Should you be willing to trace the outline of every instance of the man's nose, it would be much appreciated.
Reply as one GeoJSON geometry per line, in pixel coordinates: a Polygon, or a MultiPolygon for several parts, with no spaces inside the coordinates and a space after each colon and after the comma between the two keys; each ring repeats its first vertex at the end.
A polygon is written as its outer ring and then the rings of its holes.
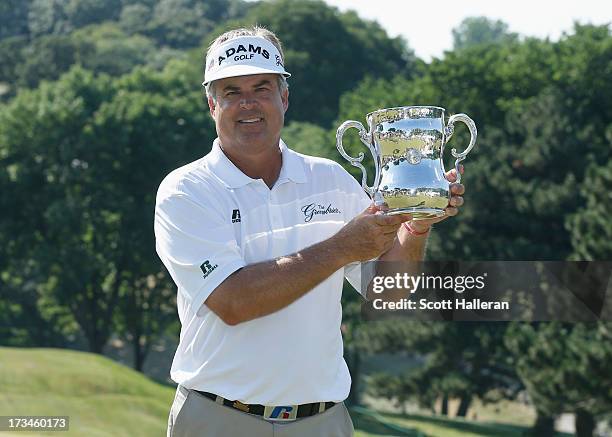
{"type": "Polygon", "coordinates": [[[249,96],[247,97],[243,97],[240,101],[240,107],[244,109],[249,109],[254,105],[256,104],[256,100],[253,98],[249,96]]]}

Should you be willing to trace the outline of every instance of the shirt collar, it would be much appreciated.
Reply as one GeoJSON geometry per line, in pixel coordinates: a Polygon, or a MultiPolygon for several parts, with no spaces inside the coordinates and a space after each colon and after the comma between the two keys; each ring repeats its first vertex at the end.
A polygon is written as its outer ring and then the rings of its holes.
{"type": "MultiPolygon", "coordinates": [[[[228,188],[238,188],[258,181],[246,175],[229,160],[221,148],[219,138],[214,140],[212,148],[208,158],[209,165],[212,170],[228,188]]],[[[282,154],[282,166],[279,175],[275,185],[291,180],[296,183],[306,183],[306,176],[303,163],[298,154],[287,147],[282,138],[279,142],[279,148],[282,154]]]]}

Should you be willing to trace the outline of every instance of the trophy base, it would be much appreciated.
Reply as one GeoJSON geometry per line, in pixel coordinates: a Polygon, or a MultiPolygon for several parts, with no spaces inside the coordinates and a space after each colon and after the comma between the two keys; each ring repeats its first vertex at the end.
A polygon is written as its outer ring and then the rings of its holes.
{"type": "Polygon", "coordinates": [[[434,208],[407,207],[405,208],[397,208],[391,209],[386,212],[387,215],[392,215],[403,214],[407,213],[412,214],[414,220],[422,220],[434,218],[439,217],[445,215],[444,209],[434,208]]]}

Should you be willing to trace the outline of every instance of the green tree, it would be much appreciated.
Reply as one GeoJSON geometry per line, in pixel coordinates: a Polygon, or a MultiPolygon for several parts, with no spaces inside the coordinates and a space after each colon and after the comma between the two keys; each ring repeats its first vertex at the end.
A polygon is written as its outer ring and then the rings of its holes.
{"type": "Polygon", "coordinates": [[[30,35],[36,37],[47,34],[64,34],[69,33],[72,29],[66,13],[66,1],[62,0],[31,0],[30,7],[28,13],[28,26],[30,35]]]}
{"type": "MultiPolygon", "coordinates": [[[[504,41],[494,45],[480,44],[447,53],[427,66],[422,75],[411,79],[397,77],[392,81],[367,79],[354,90],[342,96],[337,124],[347,119],[363,120],[366,113],[380,108],[407,105],[436,105],[446,107],[450,113],[465,112],[474,119],[479,129],[477,146],[466,161],[466,203],[457,219],[439,224],[431,237],[428,251],[430,259],[552,260],[577,259],[609,259],[611,251],[605,237],[610,231],[605,220],[610,211],[606,186],[609,177],[611,101],[610,84],[598,73],[612,69],[612,37],[609,26],[576,26],[574,31],[555,43],[533,39],[504,41]]],[[[558,380],[571,376],[572,380],[561,389],[581,393],[571,398],[555,397],[557,392],[545,387],[532,398],[538,415],[536,435],[552,432],[553,417],[560,410],[548,407],[557,399],[563,402],[565,410],[575,409],[589,400],[598,399],[604,406],[608,389],[601,384],[597,387],[580,382],[594,374],[584,366],[576,366],[570,374],[543,356],[521,365],[533,371],[533,378],[526,370],[519,374],[524,384],[538,385],[537,376],[558,380]]],[[[425,393],[424,402],[431,402],[433,398],[425,389],[438,395],[450,391],[457,394],[474,388],[468,383],[474,375],[462,368],[441,373],[444,354],[454,356],[453,351],[477,352],[481,346],[461,348],[444,342],[447,337],[454,338],[452,332],[434,332],[430,342],[442,345],[439,353],[427,355],[428,348],[420,345],[398,349],[422,354],[429,360],[413,379],[403,378],[404,397],[416,392],[425,393]]],[[[607,351],[597,355],[588,351],[598,349],[601,326],[583,327],[571,337],[572,347],[585,353],[594,369],[604,366],[607,351]]],[[[575,354],[563,355],[570,342],[552,328],[544,341],[536,334],[526,337],[524,350],[536,352],[546,340],[551,350],[550,357],[575,365],[575,354]]],[[[580,426],[588,429],[594,415],[600,414],[597,408],[580,408],[580,426]]],[[[465,129],[460,128],[450,144],[460,149],[467,141],[465,129]]],[[[386,327],[390,332],[378,334],[384,338],[392,337],[393,327],[386,327]]],[[[387,344],[381,350],[391,350],[387,344]]]]}
{"type": "Polygon", "coordinates": [[[36,90],[20,92],[15,99],[0,111],[0,142],[4,159],[12,163],[10,178],[5,178],[4,202],[11,205],[8,223],[22,228],[22,232],[1,234],[9,247],[36,247],[30,251],[16,251],[15,266],[32,260],[40,273],[29,275],[25,269],[20,283],[15,283],[11,291],[30,281],[38,292],[38,299],[52,298],[60,307],[67,308],[82,330],[92,351],[100,352],[111,333],[119,329],[136,344],[136,367],[141,366],[148,346],[161,333],[173,314],[171,286],[155,253],[152,231],[142,223],[151,222],[156,189],[163,176],[172,169],[205,153],[209,148],[214,132],[200,95],[185,79],[194,75],[189,64],[174,63],[163,71],[139,70],[115,82],[108,75],[96,75],[78,68],[72,70],[57,82],[45,82],[36,90]]]}
{"type": "Polygon", "coordinates": [[[23,87],[34,88],[43,80],[56,80],[74,64],[79,62],[83,55],[93,49],[92,45],[82,41],[76,40],[66,35],[45,35],[36,39],[29,45],[22,49],[21,57],[24,61],[16,67],[15,72],[18,77],[18,84],[23,87]]]}
{"type": "Polygon", "coordinates": [[[152,17],[152,8],[146,4],[138,3],[126,5],[122,8],[119,23],[122,30],[127,34],[131,35],[137,33],[145,33],[152,17]]]}
{"type": "Polygon", "coordinates": [[[73,28],[77,29],[88,25],[105,21],[113,21],[117,19],[121,10],[121,0],[69,0],[65,7],[66,15],[73,28]]]}
{"type": "Polygon", "coordinates": [[[27,37],[29,33],[28,22],[28,12],[31,1],[29,0],[6,0],[0,3],[0,40],[9,37],[15,37],[22,36],[27,37]]]}
{"type": "Polygon", "coordinates": [[[115,23],[103,23],[105,24],[87,26],[72,33],[70,37],[72,41],[79,41],[92,49],[81,54],[79,58],[80,65],[89,70],[99,73],[106,73],[113,76],[118,76],[130,72],[135,66],[147,64],[159,50],[151,39],[137,34],[131,36],[125,33],[115,23]]]}
{"type": "Polygon", "coordinates": [[[612,358],[612,333],[610,323],[563,325],[556,323],[546,323],[537,325],[523,324],[514,324],[506,336],[506,343],[516,358],[516,368],[538,410],[550,415],[555,415],[565,412],[576,412],[576,428],[578,437],[592,437],[595,426],[595,418],[612,410],[612,380],[607,364],[612,358]]]}
{"type": "Polygon", "coordinates": [[[483,16],[478,17],[469,17],[464,19],[457,28],[452,29],[453,41],[453,48],[457,50],[476,45],[486,43],[496,43],[505,42],[517,39],[517,34],[509,32],[508,28],[508,24],[500,20],[493,20],[483,16]]]}
{"type": "MultiPolygon", "coordinates": [[[[571,243],[574,251],[572,257],[579,260],[609,260],[612,253],[612,224],[609,218],[612,212],[610,204],[610,195],[609,188],[612,184],[612,158],[606,164],[601,166],[593,164],[588,168],[584,183],[579,187],[580,194],[584,201],[584,207],[570,216],[566,218],[566,227],[570,233],[571,243]]],[[[612,144],[612,129],[608,129],[608,136],[612,144]]]]}
{"type": "Polygon", "coordinates": [[[337,159],[338,152],[334,145],[334,138],[330,136],[330,132],[314,124],[295,121],[288,124],[282,131],[282,137],[289,147],[298,152],[313,156],[322,157],[334,160],[337,159]]]}
{"type": "MultiPolygon", "coordinates": [[[[588,166],[609,161],[609,141],[606,136],[611,117],[608,96],[612,96],[610,85],[593,76],[591,70],[604,71],[610,69],[612,56],[610,31],[607,26],[577,28],[575,35],[568,35],[557,43],[529,40],[492,47],[478,46],[467,48],[460,53],[452,52],[430,64],[423,76],[412,79],[366,80],[353,91],[342,96],[337,125],[348,118],[363,121],[366,113],[380,108],[413,104],[443,106],[451,113],[465,112],[475,120],[480,132],[476,147],[465,162],[466,205],[461,208],[461,219],[442,223],[432,237],[429,252],[433,259],[455,258],[476,259],[567,259],[573,251],[565,223],[567,215],[584,207],[584,199],[575,194],[575,187],[583,184],[588,166]],[[593,92],[593,80],[597,85],[598,92],[593,92]]],[[[467,142],[466,129],[460,126],[450,145],[460,149],[467,142]]]]}
{"type": "Polygon", "coordinates": [[[422,363],[419,367],[409,369],[401,375],[390,376],[397,385],[385,381],[389,376],[379,375],[371,389],[373,393],[397,398],[400,405],[407,399],[414,398],[424,407],[432,409],[437,399],[460,398],[457,416],[465,417],[474,398],[478,398],[486,402],[493,402],[503,398],[513,398],[521,388],[521,384],[513,368],[508,352],[503,343],[506,327],[504,323],[485,323],[414,322],[397,319],[379,323],[376,329],[360,330],[361,343],[370,345],[374,352],[408,353],[416,360],[422,363]],[[382,390],[377,389],[380,383],[382,390]]]}
{"type": "Polygon", "coordinates": [[[340,95],[352,88],[367,75],[389,78],[400,72],[410,74],[416,61],[402,39],[389,37],[377,23],[359,19],[353,12],[343,14],[321,1],[276,0],[262,3],[252,9],[243,19],[228,22],[215,29],[205,41],[209,42],[225,30],[239,26],[263,25],[276,33],[283,43],[286,69],[294,74],[289,80],[291,106],[287,114],[287,121],[306,121],[325,127],[336,117],[340,95]]]}
{"type": "Polygon", "coordinates": [[[23,62],[24,60],[22,53],[23,48],[27,46],[27,38],[23,36],[14,36],[0,40],[0,82],[5,88],[0,93],[1,97],[5,99],[14,95],[16,91],[16,84],[18,77],[17,66],[23,62]]]}
{"type": "Polygon", "coordinates": [[[160,0],[156,5],[153,11],[152,21],[149,26],[148,35],[156,39],[160,44],[178,48],[194,47],[213,27],[213,22],[206,17],[206,4],[192,0],[160,0]]]}
{"type": "Polygon", "coordinates": [[[191,65],[175,62],[160,73],[141,68],[118,81],[118,94],[101,106],[93,121],[93,143],[104,149],[111,143],[118,150],[113,159],[113,171],[105,178],[106,192],[124,191],[124,198],[114,202],[113,208],[122,219],[122,226],[129,232],[122,244],[122,252],[130,255],[129,263],[125,266],[119,291],[120,301],[117,309],[118,329],[132,344],[135,358],[134,367],[140,370],[152,344],[176,318],[175,286],[166,274],[155,252],[152,230],[141,225],[152,221],[156,190],[164,175],[173,169],[204,154],[209,150],[214,134],[213,126],[198,89],[180,81],[193,76],[191,65]],[[190,71],[191,76],[182,75],[190,71]]]}

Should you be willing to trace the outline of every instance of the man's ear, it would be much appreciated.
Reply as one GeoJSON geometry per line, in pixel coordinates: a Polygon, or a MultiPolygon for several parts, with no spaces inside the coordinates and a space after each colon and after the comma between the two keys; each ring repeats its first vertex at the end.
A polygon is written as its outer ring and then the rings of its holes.
{"type": "Polygon", "coordinates": [[[288,95],[289,97],[289,90],[287,89],[285,89],[283,93],[281,95],[281,99],[283,104],[284,112],[286,112],[288,108],[289,104],[288,95]]]}
{"type": "Polygon", "coordinates": [[[216,106],[214,101],[212,97],[210,96],[208,96],[207,100],[209,108],[210,113],[212,118],[214,119],[215,115],[216,106]]]}

